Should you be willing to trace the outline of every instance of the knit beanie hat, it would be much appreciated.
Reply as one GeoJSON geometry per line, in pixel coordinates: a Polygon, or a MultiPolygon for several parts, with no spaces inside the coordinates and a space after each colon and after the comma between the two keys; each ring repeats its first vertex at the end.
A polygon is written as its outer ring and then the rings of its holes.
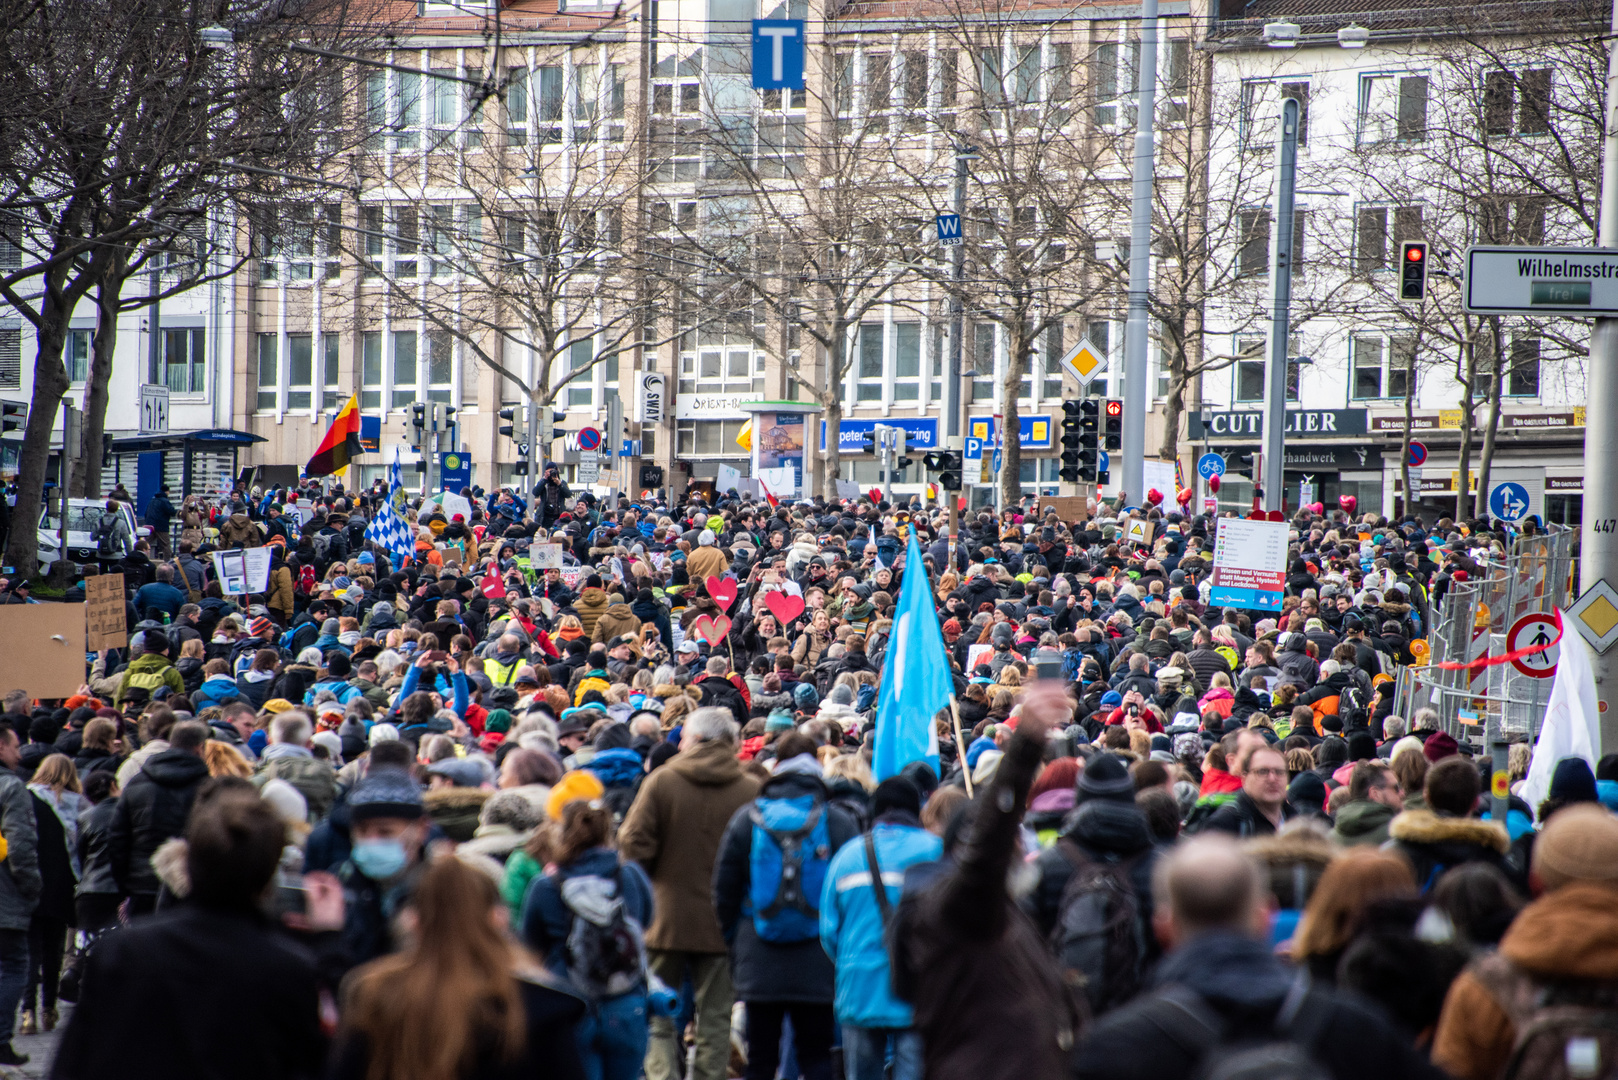
{"type": "Polygon", "coordinates": [[[355,785],[348,798],[348,804],[352,820],[357,821],[378,818],[399,818],[415,820],[424,814],[424,802],[420,787],[407,771],[395,768],[381,768],[372,772],[355,785]]]}
{"type": "Polygon", "coordinates": [[[566,773],[560,781],[553,786],[546,808],[548,816],[553,820],[560,821],[563,810],[567,803],[580,799],[591,800],[601,797],[605,790],[600,780],[590,771],[581,769],[566,773]]]}
{"type": "Polygon", "coordinates": [[[899,810],[919,815],[921,808],[921,800],[920,793],[910,781],[901,776],[895,776],[882,781],[876,788],[871,797],[871,815],[873,820],[886,811],[899,810]]]}
{"type": "Polygon", "coordinates": [[[484,725],[485,731],[504,733],[510,730],[511,720],[510,713],[505,709],[494,709],[488,713],[484,725]]]}
{"type": "Polygon", "coordinates": [[[1596,781],[1587,761],[1577,757],[1566,757],[1556,762],[1548,795],[1565,803],[1598,802],[1596,781]]]}
{"type": "Polygon", "coordinates": [[[1557,811],[1540,833],[1533,848],[1532,868],[1548,891],[1576,881],[1618,882],[1618,817],[1598,805],[1581,804],[1557,811]]]}

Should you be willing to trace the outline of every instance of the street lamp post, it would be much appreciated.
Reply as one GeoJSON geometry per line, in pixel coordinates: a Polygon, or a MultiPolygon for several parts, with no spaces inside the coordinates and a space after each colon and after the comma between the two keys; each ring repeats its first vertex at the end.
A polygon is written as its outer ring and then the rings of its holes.
{"type": "Polygon", "coordinates": [[[1150,254],[1153,195],[1156,59],[1158,36],[1157,0],[1143,0],[1140,19],[1140,60],[1137,87],[1137,113],[1132,178],[1131,237],[1124,370],[1124,382],[1121,450],[1123,459],[1121,490],[1137,500],[1143,499],[1146,418],[1149,402],[1146,385],[1149,326],[1150,254]]]}

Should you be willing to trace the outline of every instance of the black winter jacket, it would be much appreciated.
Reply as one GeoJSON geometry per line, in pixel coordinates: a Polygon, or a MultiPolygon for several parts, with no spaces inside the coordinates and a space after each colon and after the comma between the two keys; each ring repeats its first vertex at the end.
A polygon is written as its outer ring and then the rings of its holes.
{"type": "Polygon", "coordinates": [[[108,838],[110,865],[120,893],[127,895],[156,895],[162,886],[151,864],[151,857],[163,842],[183,833],[198,788],[209,773],[200,755],[170,748],[148,759],[118,800],[108,838]]]}

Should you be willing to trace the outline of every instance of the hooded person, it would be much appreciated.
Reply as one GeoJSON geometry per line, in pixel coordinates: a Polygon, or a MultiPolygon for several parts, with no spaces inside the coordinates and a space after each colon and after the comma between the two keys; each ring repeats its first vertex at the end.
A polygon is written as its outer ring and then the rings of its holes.
{"type": "MultiPolygon", "coordinates": [[[[1525,1038],[1550,1012],[1541,1005],[1550,989],[1565,987],[1610,987],[1618,983],[1618,817],[1598,805],[1586,803],[1561,809],[1544,827],[1532,854],[1532,878],[1540,896],[1517,915],[1494,951],[1481,954],[1450,986],[1433,1040],[1432,1061],[1458,1080],[1492,1080],[1501,1074],[1501,1064],[1522,1053],[1519,1076],[1576,1075],[1565,1068],[1577,1050],[1575,1043],[1600,1044],[1578,1032],[1571,1041],[1563,1027],[1551,1026],[1539,1038],[1525,1038]]],[[[1610,1006],[1602,1006],[1601,1019],[1611,1018],[1610,1006]]],[[[1561,1001],[1552,996],[1550,1009],[1561,1001]]]]}
{"type": "MultiPolygon", "coordinates": [[[[1092,1012],[1098,1013],[1119,1004],[1140,989],[1140,980],[1158,951],[1151,933],[1152,877],[1157,855],[1146,815],[1136,803],[1134,783],[1123,759],[1105,752],[1090,759],[1077,781],[1074,809],[1064,819],[1058,841],[1035,857],[1036,883],[1026,903],[1042,933],[1051,938],[1061,956],[1063,903],[1077,900],[1067,894],[1074,873],[1104,872],[1112,882],[1132,891],[1137,907],[1137,924],[1130,935],[1139,950],[1131,970],[1102,970],[1100,966],[1081,972],[1092,1012]]],[[[1070,953],[1063,962],[1070,963],[1075,959],[1070,953]]],[[[1095,889],[1083,896],[1100,895],[1095,889]]]]}

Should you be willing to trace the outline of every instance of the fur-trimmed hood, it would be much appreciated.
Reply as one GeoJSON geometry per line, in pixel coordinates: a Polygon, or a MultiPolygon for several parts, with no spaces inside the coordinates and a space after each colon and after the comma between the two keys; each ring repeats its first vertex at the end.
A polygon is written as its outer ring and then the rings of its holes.
{"type": "Polygon", "coordinates": [[[1510,848],[1510,840],[1506,829],[1499,824],[1470,818],[1441,816],[1430,810],[1405,810],[1389,822],[1389,835],[1391,839],[1409,844],[1439,845],[1462,844],[1485,848],[1504,855],[1510,848]]]}

